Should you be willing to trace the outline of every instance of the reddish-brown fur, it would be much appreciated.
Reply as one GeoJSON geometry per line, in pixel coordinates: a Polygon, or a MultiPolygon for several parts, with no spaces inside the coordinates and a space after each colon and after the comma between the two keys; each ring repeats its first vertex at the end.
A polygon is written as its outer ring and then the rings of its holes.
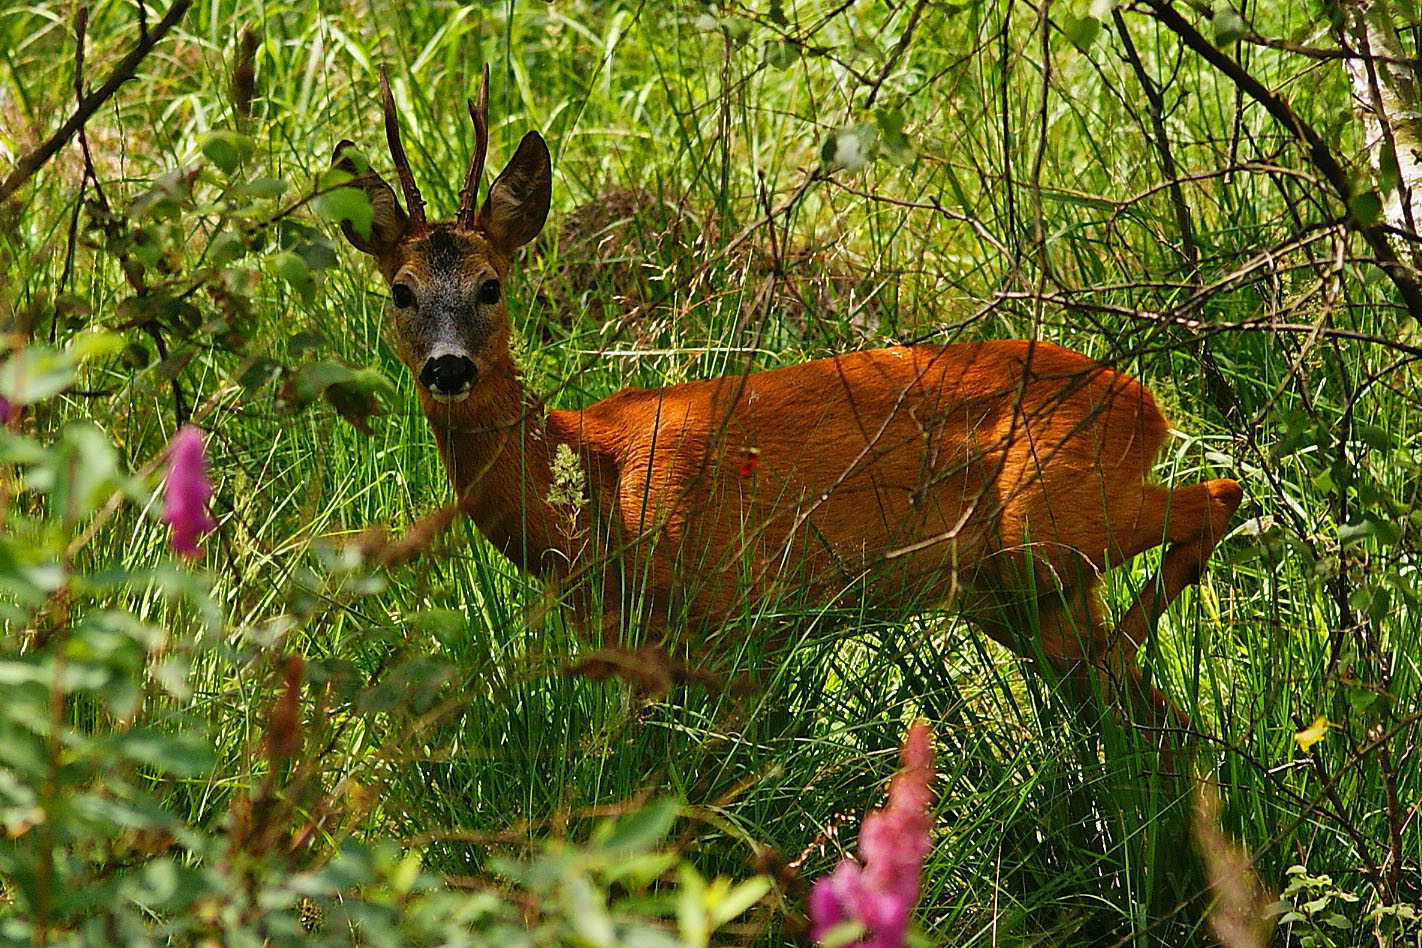
{"type": "MultiPolygon", "coordinates": [[[[538,231],[547,207],[547,152],[531,133],[491,190],[472,226],[405,219],[388,186],[372,173],[358,177],[378,216],[370,236],[346,234],[416,301],[398,312],[400,353],[418,376],[431,351],[456,351],[477,371],[477,382],[459,400],[436,400],[423,384],[419,396],[465,510],[492,544],[533,574],[591,581],[606,627],[752,631],[765,611],[846,599],[907,611],[951,603],[989,635],[1026,656],[1045,659],[1076,681],[1110,688],[1121,674],[1140,680],[1131,658],[1156,618],[1200,572],[1242,498],[1240,487],[1228,479],[1169,489],[1148,482],[1168,424],[1142,385],[1079,354],[1047,342],[1012,341],[886,348],[648,391],[625,390],[580,411],[547,410],[526,392],[509,352],[504,304],[462,303],[490,279],[503,280],[514,250],[538,231]],[[1101,623],[1095,591],[1104,570],[1165,543],[1161,569],[1113,634],[1101,623]],[[443,336],[416,319],[452,326],[443,336]]],[[[1158,720],[1169,703],[1152,690],[1148,710],[1158,720]]]]}

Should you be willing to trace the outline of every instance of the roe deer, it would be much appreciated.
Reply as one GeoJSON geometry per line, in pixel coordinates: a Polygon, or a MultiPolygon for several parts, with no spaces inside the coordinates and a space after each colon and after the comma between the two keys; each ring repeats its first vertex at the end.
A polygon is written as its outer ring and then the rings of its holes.
{"type": "Polygon", "coordinates": [[[558,579],[604,569],[601,598],[605,617],[641,606],[639,621],[661,632],[676,618],[703,632],[738,620],[748,605],[795,598],[824,605],[852,591],[864,601],[897,607],[949,603],[988,634],[1027,658],[1044,658],[1075,684],[1108,688],[1122,674],[1154,723],[1181,714],[1156,690],[1143,691],[1133,655],[1160,614],[1199,573],[1241,501],[1241,487],[1227,478],[1170,489],[1147,480],[1168,424],[1142,385],[1076,352],[1045,342],[1017,340],[882,348],[737,376],[615,394],[581,410],[549,410],[526,390],[509,348],[510,326],[501,288],[515,252],[543,227],[551,195],[550,155],[540,134],[529,131],[476,210],[487,139],[487,69],[477,105],[470,103],[477,141],[453,221],[428,222],[402,147],[388,81],[381,76],[385,130],[406,206],[376,173],[357,170],[342,141],[334,158],[368,197],[375,215],[367,236],[343,224],[349,243],[372,257],[390,287],[395,336],[462,507],[488,539],[522,569],[558,579]],[[1101,623],[1096,593],[1101,571],[1165,543],[1159,572],[1112,634],[1101,623]]]}

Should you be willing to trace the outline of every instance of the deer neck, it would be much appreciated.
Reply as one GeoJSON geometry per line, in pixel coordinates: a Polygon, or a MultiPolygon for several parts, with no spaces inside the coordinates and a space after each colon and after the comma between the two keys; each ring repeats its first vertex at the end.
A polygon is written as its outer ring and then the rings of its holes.
{"type": "Polygon", "coordinates": [[[519,567],[537,575],[562,572],[575,560],[588,535],[587,454],[576,423],[568,424],[570,413],[551,413],[526,390],[517,368],[507,359],[490,367],[474,395],[455,405],[438,404],[421,392],[424,411],[432,426],[445,465],[457,493],[461,508],[475,523],[485,537],[519,567]]]}

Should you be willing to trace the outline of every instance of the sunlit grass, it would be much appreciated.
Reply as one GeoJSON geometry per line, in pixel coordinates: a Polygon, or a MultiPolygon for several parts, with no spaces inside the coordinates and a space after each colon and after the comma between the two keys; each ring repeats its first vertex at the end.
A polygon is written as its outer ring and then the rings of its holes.
{"type": "MultiPolygon", "coordinates": [[[[699,5],[398,8],[204,4],[89,129],[109,200],[125,202],[166,169],[199,160],[198,133],[235,124],[226,89],[227,56],[242,25],[260,33],[254,161],[302,193],[348,136],[384,165],[375,70],[390,68],[414,173],[435,217],[451,214],[473,133],[462,107],[485,60],[492,67],[490,170],[499,169],[526,128],[541,127],[555,154],[553,234],[562,218],[613,188],[640,189],[674,210],[680,231],[666,244],[619,235],[649,294],[626,322],[628,286],[591,281],[604,317],[594,322],[587,296],[566,323],[525,290],[574,264],[570,247],[554,239],[522,260],[509,298],[530,383],[561,406],[584,405],[628,385],[651,387],[946,330],[942,340],[1038,334],[1123,366],[1162,394],[1183,437],[1169,442],[1161,476],[1175,483],[1231,475],[1247,486],[1243,519],[1290,511],[1327,558],[1338,512],[1309,459],[1268,453],[1291,411],[1337,415],[1347,394],[1332,385],[1291,388],[1293,349],[1264,334],[1234,333],[1211,341],[1239,411],[1227,420],[1209,399],[1193,349],[1151,322],[1021,299],[1037,289],[1145,311],[1168,305],[1173,292],[1146,284],[1181,278],[1180,236],[1141,127],[1130,70],[1098,48],[1091,58],[1052,38],[1055,72],[1039,156],[1040,40],[1022,15],[992,4],[970,17],[932,6],[905,56],[887,71],[878,106],[903,112],[918,159],[813,184],[785,215],[779,209],[815,169],[826,131],[866,120],[863,89],[827,57],[802,57],[779,70],[728,31],[698,31],[699,5]],[[758,294],[827,273],[848,273],[874,305],[754,310],[758,294]]],[[[412,738],[399,715],[354,716],[333,747],[340,767],[380,796],[366,827],[429,839],[436,869],[473,872],[484,856],[452,831],[561,832],[593,808],[665,788],[716,818],[697,827],[696,857],[718,873],[749,874],[757,846],[768,846],[812,877],[834,864],[855,826],[829,831],[877,799],[906,721],[928,716],[940,742],[938,821],[921,919],[948,944],[1110,943],[1116,936],[1183,945],[1199,938],[1201,886],[1185,838],[1182,787],[1153,781],[1159,762],[1140,735],[1111,718],[1092,733],[1035,670],[946,615],[891,621],[808,611],[779,620],[789,644],[770,655],[754,633],[709,663],[721,681],[751,680],[749,690],[680,688],[658,701],[561,671],[589,643],[569,615],[545,609],[547,593],[461,525],[415,565],[391,569],[380,592],[304,617],[269,643],[374,679],[412,659],[445,662],[457,700],[412,738]]],[[[203,565],[234,627],[263,623],[301,598],[303,570],[374,522],[400,531],[452,497],[406,373],[383,332],[384,297],[371,267],[345,246],[310,308],[272,279],[264,287],[251,351],[283,358],[295,332],[320,332],[323,355],[380,368],[397,390],[365,436],[323,406],[290,415],[271,398],[222,399],[207,418],[223,531],[203,565]]],[[[1306,773],[1286,768],[1298,719],[1348,713],[1324,678],[1337,597],[1297,556],[1248,558],[1243,534],[1220,549],[1212,572],[1161,621],[1151,672],[1208,736],[1199,757],[1221,783],[1231,821],[1274,884],[1291,862],[1355,868],[1354,844],[1316,807],[1306,773]]],[[[80,243],[66,284],[67,227],[82,167],[71,146],[30,187],[3,259],[7,307],[17,312],[67,292],[87,301],[93,322],[111,325],[127,290],[114,262],[80,243]]],[[[66,6],[41,4],[0,14],[5,155],[32,145],[67,107],[72,65],[66,6]]],[[[1189,185],[1204,279],[1217,276],[1296,227],[1286,213],[1296,183],[1243,174],[1189,185]]],[[[245,778],[240,758],[271,698],[248,689],[266,660],[256,637],[212,645],[196,705],[218,727],[223,776],[188,802],[195,818],[245,778]]],[[[96,397],[69,396],[40,426],[93,416],[138,464],[156,455],[173,431],[173,402],[152,364],[135,375],[116,363],[88,373],[96,397]]],[[[1209,169],[1227,149],[1217,131],[1235,123],[1232,90],[1202,76],[1179,111],[1182,164],[1209,169]]],[[[814,38],[876,76],[906,17],[855,4],[814,38]]],[[[156,563],[166,555],[155,520],[124,509],[83,554],[94,562],[156,563]]],[[[90,3],[90,79],[132,39],[132,5],[90,3]]],[[[1418,423],[1407,394],[1381,385],[1358,408],[1408,446],[1418,423]]],[[[1341,798],[1363,812],[1381,807],[1375,772],[1326,745],[1341,798]]],[[[178,377],[193,401],[234,382],[238,360],[203,349],[178,377]]],[[[1244,285],[1202,303],[1204,318],[1249,319],[1294,279],[1279,287],[1244,285]]],[[[1403,598],[1378,622],[1396,657],[1416,655],[1419,625],[1403,598]]],[[[1379,483],[1412,478],[1411,448],[1356,456],[1379,483]]],[[[1148,573],[1146,563],[1107,584],[1107,602],[1119,616],[1148,573]]],[[[1415,703],[1419,670],[1405,657],[1392,670],[1394,703],[1415,703]]],[[[156,594],[135,606],[155,621],[193,621],[156,594]]],[[[1393,332],[1357,287],[1362,328],[1393,332]]],[[[1382,355],[1348,349],[1357,376],[1381,370],[1382,355]]],[[[788,4],[806,27],[832,7],[788,4]]],[[[1252,111],[1240,119],[1262,138],[1278,132],[1252,111]]],[[[1137,38],[1151,66],[1164,70],[1169,56],[1137,38]]],[[[1416,777],[1406,773],[1401,798],[1416,799],[1416,777]]]]}

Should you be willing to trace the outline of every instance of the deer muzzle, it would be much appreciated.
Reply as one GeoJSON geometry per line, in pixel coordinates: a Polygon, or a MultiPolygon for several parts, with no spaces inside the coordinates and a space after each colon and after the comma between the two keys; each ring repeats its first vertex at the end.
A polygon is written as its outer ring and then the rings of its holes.
{"type": "Polygon", "coordinates": [[[478,368],[468,356],[447,354],[426,361],[419,375],[420,382],[436,401],[445,403],[462,401],[468,395],[478,376],[478,368]]]}

